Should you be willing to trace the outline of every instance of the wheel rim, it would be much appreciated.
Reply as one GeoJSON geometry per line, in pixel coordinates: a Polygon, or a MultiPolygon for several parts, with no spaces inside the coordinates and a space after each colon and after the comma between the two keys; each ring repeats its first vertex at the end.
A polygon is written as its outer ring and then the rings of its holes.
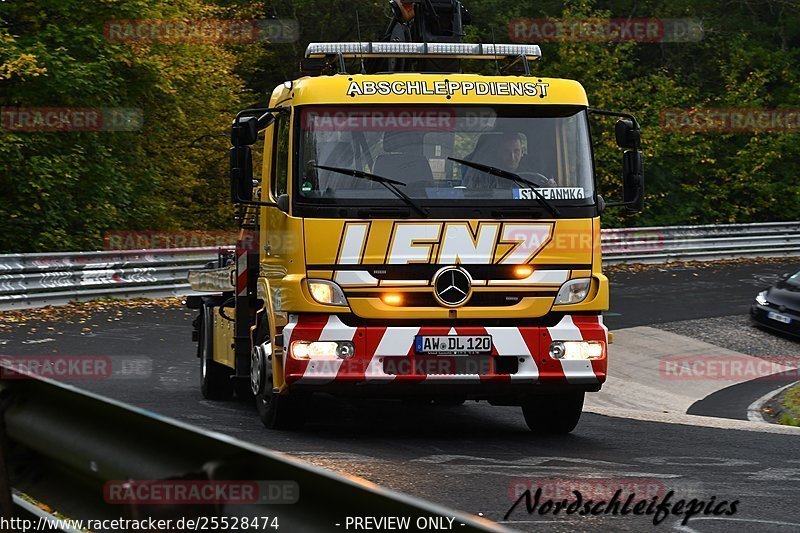
{"type": "Polygon", "coordinates": [[[271,364],[268,358],[268,354],[271,353],[271,343],[265,343],[254,348],[251,360],[251,387],[258,403],[264,407],[268,407],[271,403],[273,375],[271,364]],[[254,386],[257,380],[258,386],[254,386]]]}
{"type": "Polygon", "coordinates": [[[263,355],[261,346],[256,346],[252,349],[251,356],[250,387],[254,395],[260,394],[262,387],[263,363],[263,355]]]}

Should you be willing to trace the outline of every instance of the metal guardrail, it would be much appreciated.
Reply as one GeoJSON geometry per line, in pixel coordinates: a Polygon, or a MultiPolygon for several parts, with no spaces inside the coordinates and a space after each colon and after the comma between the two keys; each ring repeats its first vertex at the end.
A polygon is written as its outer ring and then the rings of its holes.
{"type": "Polygon", "coordinates": [[[770,223],[676,226],[602,230],[603,263],[608,265],[633,263],[655,264],[692,261],[710,261],[743,258],[800,256],[800,222],[776,222],[770,223]]]}
{"type": "Polygon", "coordinates": [[[29,502],[16,494],[13,494],[13,512],[10,514],[21,522],[17,524],[19,530],[32,530],[26,525],[36,526],[36,530],[57,531],[64,533],[84,533],[69,524],[67,520],[62,520],[52,514],[29,502]]]}
{"type": "MultiPolygon", "coordinates": [[[[386,516],[409,517],[414,524],[419,517],[453,519],[454,530],[469,532],[505,532],[512,531],[491,521],[386,489],[356,477],[345,477],[303,461],[217,433],[205,431],[177,421],[41,377],[20,374],[7,362],[0,361],[0,465],[5,462],[8,480],[0,479],[0,492],[6,484],[72,520],[131,519],[171,519],[209,517],[277,517],[279,529],[258,526],[259,530],[299,532],[343,531],[347,516],[386,516]],[[221,500],[213,493],[191,503],[176,504],[178,491],[169,492],[162,487],[176,481],[200,487],[217,484],[271,487],[292,485],[290,496],[259,488],[250,502],[221,500]],[[136,497],[115,498],[108,484],[129,483],[134,487],[161,487],[156,491],[148,489],[143,502],[136,497]]],[[[25,506],[18,497],[13,499],[18,513],[38,514],[34,506],[25,506]]],[[[197,494],[210,494],[202,489],[197,494]]]]}
{"type": "Polygon", "coordinates": [[[196,248],[131,250],[0,255],[0,310],[62,305],[72,301],[95,299],[105,297],[157,297],[184,295],[189,289],[187,278],[189,270],[200,268],[209,261],[215,259],[217,248],[196,248]]]}
{"type": "MultiPolygon", "coordinates": [[[[209,261],[216,259],[217,247],[117,251],[0,255],[0,310],[60,305],[73,301],[110,297],[151,297],[183,295],[191,291],[186,278],[189,270],[200,268],[209,261]]],[[[742,258],[800,256],[800,222],[777,222],[771,223],[653,227],[602,230],[603,264],[608,265],[644,263],[653,264],[688,261],[708,261],[742,258]]]]}

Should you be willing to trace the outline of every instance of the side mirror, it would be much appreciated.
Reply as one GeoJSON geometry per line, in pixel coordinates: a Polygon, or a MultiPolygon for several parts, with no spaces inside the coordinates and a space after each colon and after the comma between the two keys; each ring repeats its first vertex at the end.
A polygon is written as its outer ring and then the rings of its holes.
{"type": "Polygon", "coordinates": [[[626,150],[623,156],[623,205],[625,205],[628,211],[634,212],[639,211],[643,208],[644,200],[644,183],[643,156],[641,151],[635,150],[626,150]]]}
{"type": "Polygon", "coordinates": [[[257,116],[245,116],[237,118],[233,121],[231,129],[231,143],[233,147],[249,146],[255,144],[258,138],[259,128],[259,121],[257,116]]]}
{"type": "MultiPolygon", "coordinates": [[[[274,113],[286,112],[286,108],[263,108],[261,109],[248,109],[240,112],[232,122],[231,131],[231,141],[232,147],[229,152],[230,164],[230,181],[231,199],[234,204],[273,207],[277,205],[273,202],[269,202],[253,199],[253,188],[255,184],[253,180],[253,166],[251,145],[257,142],[259,132],[273,124],[276,117],[274,113]]],[[[237,221],[242,224],[243,218],[236,214],[237,221]]]]}
{"type": "Polygon", "coordinates": [[[597,109],[588,109],[589,113],[595,115],[619,117],[615,125],[615,134],[616,142],[620,147],[628,149],[623,153],[623,202],[605,202],[601,204],[598,198],[598,207],[625,207],[629,211],[639,211],[643,208],[644,200],[644,184],[643,155],[639,148],[641,140],[641,131],[638,123],[633,115],[626,113],[597,109]]]}
{"type": "Polygon", "coordinates": [[[637,149],[639,145],[641,137],[641,133],[632,120],[625,119],[621,119],[616,122],[615,131],[616,142],[620,148],[637,149]]]}
{"type": "Polygon", "coordinates": [[[230,149],[230,174],[231,198],[233,203],[239,203],[242,201],[252,201],[253,195],[253,176],[252,153],[250,146],[235,146],[230,149]]]}

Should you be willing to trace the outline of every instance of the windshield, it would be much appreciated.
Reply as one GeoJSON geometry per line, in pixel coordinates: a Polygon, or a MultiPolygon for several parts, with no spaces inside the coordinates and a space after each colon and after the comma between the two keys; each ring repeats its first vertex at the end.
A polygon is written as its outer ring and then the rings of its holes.
{"type": "Polygon", "coordinates": [[[590,146],[585,109],[574,106],[406,106],[311,106],[302,109],[300,119],[300,161],[299,200],[304,203],[344,205],[402,205],[396,194],[374,179],[364,179],[363,173],[400,182],[399,190],[421,206],[470,204],[541,208],[541,201],[531,189],[535,186],[542,197],[554,205],[593,205],[593,184],[590,146]],[[467,164],[475,163],[516,174],[521,180],[496,175],[467,164]],[[347,174],[345,170],[356,170],[363,175],[347,174]]]}
{"type": "Polygon", "coordinates": [[[795,286],[800,287],[800,271],[799,271],[788,277],[785,281],[787,283],[795,286]]]}

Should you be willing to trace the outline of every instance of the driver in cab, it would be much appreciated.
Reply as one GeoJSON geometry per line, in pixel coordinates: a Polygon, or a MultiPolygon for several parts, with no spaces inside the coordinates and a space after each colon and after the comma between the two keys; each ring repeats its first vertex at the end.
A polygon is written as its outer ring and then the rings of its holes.
{"type": "MultiPolygon", "coordinates": [[[[486,134],[479,139],[472,153],[465,159],[494,167],[503,170],[515,173],[524,172],[520,164],[526,157],[523,148],[523,138],[520,133],[512,132],[502,132],[504,133],[486,134]]],[[[476,169],[468,169],[464,176],[463,185],[471,189],[486,189],[505,188],[517,186],[512,182],[498,178],[476,169]]],[[[549,182],[548,186],[555,185],[549,182]]]]}
{"type": "Polygon", "coordinates": [[[497,165],[493,165],[499,168],[513,172],[518,172],[519,166],[523,156],[523,146],[521,134],[516,133],[506,133],[499,136],[496,142],[497,146],[496,158],[497,160],[497,165]]]}

